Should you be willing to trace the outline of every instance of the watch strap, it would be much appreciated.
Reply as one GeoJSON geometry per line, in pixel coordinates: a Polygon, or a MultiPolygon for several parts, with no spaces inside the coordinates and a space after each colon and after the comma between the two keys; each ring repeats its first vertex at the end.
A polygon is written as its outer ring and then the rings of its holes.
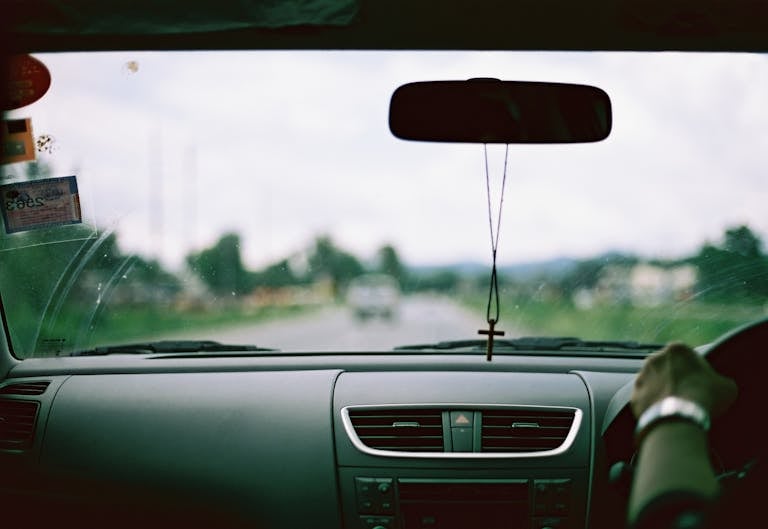
{"type": "Polygon", "coordinates": [[[706,432],[710,430],[710,418],[709,414],[704,407],[694,401],[674,396],[670,396],[662,399],[652,405],[643,412],[638,420],[635,435],[636,445],[640,443],[650,429],[655,425],[660,422],[672,419],[680,419],[689,421],[699,426],[706,432]]]}

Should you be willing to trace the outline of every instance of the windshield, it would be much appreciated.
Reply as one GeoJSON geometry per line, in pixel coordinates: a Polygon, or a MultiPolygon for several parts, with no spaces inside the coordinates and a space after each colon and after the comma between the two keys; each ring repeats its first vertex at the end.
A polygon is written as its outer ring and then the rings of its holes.
{"type": "MultiPolygon", "coordinates": [[[[508,336],[576,336],[586,339],[705,343],[740,324],[767,314],[768,264],[763,243],[768,235],[768,183],[764,153],[768,147],[768,59],[752,54],[420,52],[259,52],[36,53],[51,75],[51,88],[40,100],[5,114],[1,181],[3,222],[0,232],[0,293],[14,354],[21,358],[58,355],[100,346],[149,340],[211,340],[296,351],[388,350],[406,344],[478,338],[478,329],[485,329],[492,254],[483,145],[409,142],[395,138],[387,128],[389,97],[398,86],[412,81],[484,77],[591,84],[604,89],[613,101],[613,131],[605,141],[590,144],[509,146],[498,252],[500,307],[498,327],[508,336]],[[32,145],[25,156],[17,143],[25,137],[32,145]],[[52,203],[66,204],[52,213],[52,203]]],[[[487,149],[492,215],[498,215],[506,148],[496,145],[487,149]]]]}

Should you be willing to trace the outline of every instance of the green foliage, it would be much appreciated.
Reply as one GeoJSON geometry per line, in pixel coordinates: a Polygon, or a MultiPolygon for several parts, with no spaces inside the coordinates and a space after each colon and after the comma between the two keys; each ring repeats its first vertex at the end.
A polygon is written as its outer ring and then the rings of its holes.
{"type": "MultiPolygon", "coordinates": [[[[735,328],[763,317],[766,311],[763,306],[738,303],[729,304],[707,303],[693,301],[650,307],[634,307],[630,305],[603,305],[581,310],[566,302],[523,300],[504,298],[502,302],[501,328],[507,330],[510,336],[530,335],[561,336],[573,336],[586,339],[607,340],[630,340],[642,342],[663,344],[672,341],[682,341],[694,346],[710,343],[735,328]]],[[[485,310],[486,297],[475,295],[464,300],[474,310],[485,310]]]]}
{"type": "Polygon", "coordinates": [[[697,266],[699,273],[697,295],[703,299],[721,301],[752,300],[765,300],[768,296],[768,258],[761,252],[762,242],[747,226],[740,226],[726,230],[722,245],[705,244],[690,261],[697,266]]]}
{"type": "MultiPolygon", "coordinates": [[[[0,252],[0,286],[14,343],[23,345],[25,349],[32,348],[42,324],[44,315],[55,309],[53,297],[54,293],[67,293],[72,290],[73,283],[68,279],[78,272],[75,263],[79,255],[101,255],[101,252],[90,251],[95,243],[92,230],[82,226],[67,226],[57,230],[46,230],[26,232],[13,235],[12,243],[15,248],[0,252]],[[55,243],[55,236],[61,237],[65,233],[64,241],[55,243]]],[[[111,254],[110,247],[105,247],[105,253],[111,254]]],[[[108,244],[113,239],[107,239],[108,244]]]]}
{"type": "Polygon", "coordinates": [[[377,269],[378,272],[392,276],[399,282],[401,286],[407,281],[406,270],[395,248],[391,245],[385,245],[379,249],[377,257],[378,264],[377,269]]]}
{"type": "Polygon", "coordinates": [[[345,287],[351,279],[364,273],[365,269],[356,257],[336,247],[330,238],[325,235],[317,238],[309,256],[309,278],[314,279],[330,278],[337,293],[345,287]]]}
{"type": "Polygon", "coordinates": [[[444,269],[431,272],[413,273],[409,274],[408,279],[404,286],[406,291],[415,292],[426,292],[430,291],[447,293],[456,291],[457,288],[461,281],[462,277],[457,271],[450,269],[444,269]]]}
{"type": "MultiPolygon", "coordinates": [[[[77,344],[78,349],[90,348],[98,345],[137,340],[167,339],[169,334],[179,336],[188,331],[198,332],[204,329],[212,329],[235,325],[249,324],[306,313],[310,307],[288,306],[269,306],[243,310],[237,306],[224,306],[215,310],[194,312],[174,310],[166,306],[150,306],[116,306],[100,315],[97,323],[84,341],[77,344]]],[[[276,346],[280,344],[256,344],[266,346],[276,346]]],[[[79,315],[73,314],[76,320],[79,315]]]]}
{"type": "Polygon", "coordinates": [[[187,256],[187,262],[191,269],[196,272],[211,290],[217,294],[245,294],[251,291],[255,285],[255,276],[246,270],[242,262],[240,251],[240,236],[234,233],[226,233],[213,246],[198,253],[187,256]]]}
{"type": "Polygon", "coordinates": [[[330,279],[337,292],[344,288],[351,279],[365,272],[363,265],[355,256],[337,247],[329,237],[323,236],[317,238],[308,253],[308,271],[302,275],[294,272],[288,259],[282,259],[258,271],[247,270],[242,261],[240,250],[240,237],[232,232],[223,236],[211,247],[186,257],[187,262],[191,269],[198,274],[213,293],[226,295],[233,294],[248,294],[257,287],[279,288],[287,286],[307,284],[317,280],[330,279]]]}
{"type": "Polygon", "coordinates": [[[758,258],[763,256],[761,251],[762,243],[758,237],[746,226],[742,226],[737,227],[726,230],[724,238],[723,249],[727,251],[741,256],[747,258],[758,258]]]}
{"type": "Polygon", "coordinates": [[[158,262],[124,254],[120,251],[115,234],[108,232],[99,234],[92,226],[76,225],[14,234],[12,238],[13,248],[0,253],[0,289],[7,312],[12,341],[18,354],[45,350],[47,341],[52,340],[68,348],[73,348],[92,339],[95,330],[105,316],[120,307],[146,305],[150,303],[160,305],[181,289],[180,280],[162,268],[158,262]]]}
{"type": "MultiPolygon", "coordinates": [[[[632,340],[662,343],[673,340],[682,340],[694,345],[710,342],[736,327],[765,316],[768,297],[768,258],[762,253],[762,241],[746,225],[726,229],[720,244],[705,243],[695,256],[675,261],[655,261],[654,266],[671,267],[683,264],[694,264],[697,270],[697,283],[690,299],[647,307],[633,306],[628,298],[623,302],[614,299],[596,303],[589,308],[576,308],[572,302],[572,295],[579,289],[595,289],[609,264],[628,268],[640,261],[632,256],[613,255],[582,261],[568,274],[560,280],[544,281],[541,285],[558,286],[546,296],[538,296],[530,291],[533,284],[515,285],[515,296],[502,296],[502,319],[516,332],[527,334],[557,335],[596,339],[632,340]]],[[[474,292],[467,301],[475,310],[484,309],[487,298],[474,292]]]]}
{"type": "Polygon", "coordinates": [[[146,260],[138,256],[133,256],[131,266],[131,276],[137,280],[145,284],[150,284],[165,291],[170,295],[179,293],[182,289],[182,285],[177,276],[169,272],[155,259],[146,260]]]}
{"type": "Polygon", "coordinates": [[[276,288],[300,284],[305,281],[295,275],[287,259],[282,260],[269,266],[254,274],[254,281],[257,285],[276,288]]]}

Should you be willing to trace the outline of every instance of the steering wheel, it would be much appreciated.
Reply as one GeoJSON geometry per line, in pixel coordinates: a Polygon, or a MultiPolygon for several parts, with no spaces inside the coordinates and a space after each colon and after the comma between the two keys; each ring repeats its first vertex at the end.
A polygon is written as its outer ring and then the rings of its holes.
{"type": "MultiPolygon", "coordinates": [[[[722,477],[737,475],[764,458],[768,449],[768,440],[765,435],[763,424],[768,398],[768,389],[765,378],[768,373],[768,317],[739,328],[723,336],[710,345],[699,348],[698,352],[706,357],[715,370],[735,381],[739,390],[736,401],[725,413],[714,421],[710,433],[710,445],[716,472],[722,477]]],[[[607,409],[602,431],[609,461],[623,461],[628,463],[634,456],[633,435],[636,422],[629,405],[634,383],[634,379],[617,391],[607,409]]]]}
{"type": "Polygon", "coordinates": [[[723,416],[714,421],[710,435],[710,446],[719,455],[726,470],[736,469],[765,455],[768,442],[764,433],[763,418],[765,414],[765,406],[768,402],[765,376],[768,371],[768,317],[740,328],[726,335],[714,343],[705,353],[707,359],[716,371],[734,380],[737,384],[739,391],[736,401],[723,416]]]}

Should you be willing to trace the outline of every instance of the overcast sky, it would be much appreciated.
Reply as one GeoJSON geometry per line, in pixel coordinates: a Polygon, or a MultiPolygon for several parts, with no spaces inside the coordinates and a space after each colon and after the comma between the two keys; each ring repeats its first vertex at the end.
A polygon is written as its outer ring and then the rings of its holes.
{"type": "MultiPolygon", "coordinates": [[[[341,246],[365,258],[386,242],[393,244],[410,264],[437,264],[462,260],[487,261],[490,254],[482,146],[415,143],[394,139],[387,127],[388,100],[395,87],[409,81],[479,77],[585,83],[601,86],[612,98],[614,115],[612,136],[599,144],[511,147],[499,258],[504,263],[593,254],[609,250],[633,251],[651,258],[691,254],[704,240],[718,240],[726,227],[747,223],[768,241],[768,60],[764,55],[480,53],[284,52],[229,53],[110,53],[83,55],[37,55],[50,69],[53,80],[50,92],[41,100],[10,115],[32,118],[35,135],[50,134],[55,140],[53,152],[40,154],[58,176],[77,174],[85,219],[103,228],[116,229],[123,249],[150,255],[160,252],[165,263],[178,266],[187,252],[209,246],[226,230],[240,233],[247,264],[257,268],[306,247],[319,233],[329,234],[341,246]]],[[[500,185],[503,148],[490,149],[494,189],[500,185]]],[[[13,174],[19,166],[6,166],[3,172],[13,174]]]]}

